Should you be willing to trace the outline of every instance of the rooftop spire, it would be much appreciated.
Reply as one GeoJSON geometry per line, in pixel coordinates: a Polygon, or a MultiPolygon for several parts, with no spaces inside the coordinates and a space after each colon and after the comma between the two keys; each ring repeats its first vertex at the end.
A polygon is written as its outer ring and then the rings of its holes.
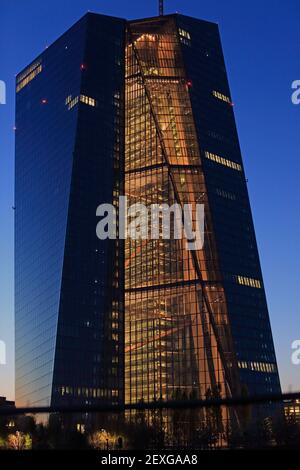
{"type": "Polygon", "coordinates": [[[164,2],[163,0],[159,0],[159,16],[163,16],[164,14],[164,2]]]}

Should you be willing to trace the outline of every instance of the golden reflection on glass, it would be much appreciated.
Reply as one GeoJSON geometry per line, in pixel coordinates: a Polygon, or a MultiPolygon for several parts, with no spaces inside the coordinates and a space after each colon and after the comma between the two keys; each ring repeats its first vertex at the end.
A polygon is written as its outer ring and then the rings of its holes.
{"type": "Polygon", "coordinates": [[[126,57],[125,191],[129,205],[139,201],[146,205],[167,203],[193,204],[193,224],[196,218],[195,203],[205,204],[205,241],[204,248],[195,252],[195,259],[186,248],[185,240],[137,240],[127,239],[125,243],[125,399],[128,403],[185,397],[204,398],[213,395],[226,396],[232,387],[230,382],[234,361],[225,296],[220,275],[204,176],[202,170],[200,153],[189,95],[189,86],[182,63],[179,36],[174,20],[166,18],[154,21],[132,23],[128,33],[126,57]],[[215,329],[212,324],[207,303],[213,313],[215,329]],[[223,367],[226,360],[227,377],[223,367]],[[201,271],[201,280],[196,267],[201,271]]]}

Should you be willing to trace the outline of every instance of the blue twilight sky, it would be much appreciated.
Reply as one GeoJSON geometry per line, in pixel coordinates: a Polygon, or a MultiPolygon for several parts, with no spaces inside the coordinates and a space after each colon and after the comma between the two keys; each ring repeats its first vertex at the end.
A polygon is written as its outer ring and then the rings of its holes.
{"type": "MultiPolygon", "coordinates": [[[[291,83],[300,77],[299,57],[300,43],[299,27],[300,9],[300,0],[253,0],[248,2],[237,0],[165,0],[165,13],[178,12],[219,23],[241,144],[246,170],[268,301],[283,390],[300,390],[300,366],[291,364],[292,341],[300,338],[300,258],[299,253],[300,227],[299,204],[300,171],[299,138],[300,107],[291,103],[291,83]]],[[[0,79],[7,83],[7,105],[0,105],[0,338],[7,346],[7,365],[0,365],[0,394],[14,398],[14,357],[13,260],[14,150],[14,75],[68,28],[88,10],[129,19],[156,15],[158,0],[132,0],[128,2],[117,0],[0,0],[0,79]]]]}

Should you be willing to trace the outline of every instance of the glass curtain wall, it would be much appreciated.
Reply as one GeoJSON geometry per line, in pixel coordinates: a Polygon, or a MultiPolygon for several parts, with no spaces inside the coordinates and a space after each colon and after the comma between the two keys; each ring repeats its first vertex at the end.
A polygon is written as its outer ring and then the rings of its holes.
{"type": "Polygon", "coordinates": [[[130,206],[135,203],[156,204],[161,208],[163,204],[192,204],[193,228],[196,221],[196,203],[205,205],[205,238],[203,250],[189,251],[185,240],[149,238],[134,240],[129,238],[125,241],[125,400],[130,403],[163,399],[200,398],[231,395],[238,392],[237,366],[232,343],[225,296],[220,274],[200,154],[189,95],[190,84],[185,74],[176,24],[174,18],[163,17],[145,21],[131,23],[128,27],[126,52],[125,181],[125,192],[130,206]]]}

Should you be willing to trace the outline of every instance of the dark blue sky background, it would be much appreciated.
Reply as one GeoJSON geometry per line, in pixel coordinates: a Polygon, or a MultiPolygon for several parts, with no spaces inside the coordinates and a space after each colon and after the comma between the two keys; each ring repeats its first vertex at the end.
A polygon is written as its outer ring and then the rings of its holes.
{"type": "MultiPolygon", "coordinates": [[[[300,266],[299,243],[300,239],[299,192],[300,159],[299,150],[300,107],[291,103],[291,82],[300,78],[299,52],[300,48],[299,23],[300,19],[300,0],[254,0],[247,2],[236,0],[165,0],[166,13],[178,12],[219,23],[241,144],[247,176],[259,248],[282,384],[284,389],[300,390],[300,367],[291,364],[291,343],[300,337],[300,266]]],[[[13,347],[14,323],[13,314],[13,252],[14,156],[14,75],[76,21],[88,10],[115,16],[134,18],[157,15],[157,0],[106,1],[96,0],[1,0],[0,13],[0,79],[7,83],[7,105],[0,105],[0,275],[0,340],[7,342],[7,366],[0,366],[0,395],[14,396],[13,373],[14,366],[13,347]]]]}

